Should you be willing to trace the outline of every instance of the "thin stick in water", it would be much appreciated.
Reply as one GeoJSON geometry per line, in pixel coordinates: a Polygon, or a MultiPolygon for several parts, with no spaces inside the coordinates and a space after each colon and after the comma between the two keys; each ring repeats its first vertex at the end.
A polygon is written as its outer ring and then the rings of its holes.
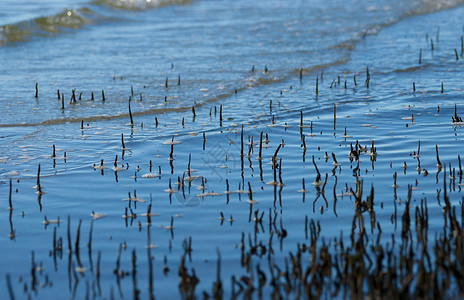
{"type": "Polygon", "coordinates": [[[220,105],[220,113],[219,111],[220,117],[220,127],[222,127],[222,119],[223,121],[222,114],[222,105],[220,105]]]}
{"type": "Polygon", "coordinates": [[[436,144],[436,152],[437,166],[441,167],[442,165],[439,158],[438,147],[436,144]]]}
{"type": "Polygon", "coordinates": [[[133,118],[131,110],[131,107],[130,102],[131,102],[129,99],[128,104],[129,112],[130,120],[130,124],[133,125],[134,125],[133,118]]]}
{"type": "Polygon", "coordinates": [[[366,79],[365,83],[367,88],[369,88],[370,80],[370,75],[368,65],[366,68],[366,79]]]}
{"type": "Polygon", "coordinates": [[[9,184],[9,205],[8,210],[13,210],[12,201],[12,180],[10,177],[9,184]]]}
{"type": "Polygon", "coordinates": [[[318,96],[318,76],[316,79],[316,96],[318,96]]]}

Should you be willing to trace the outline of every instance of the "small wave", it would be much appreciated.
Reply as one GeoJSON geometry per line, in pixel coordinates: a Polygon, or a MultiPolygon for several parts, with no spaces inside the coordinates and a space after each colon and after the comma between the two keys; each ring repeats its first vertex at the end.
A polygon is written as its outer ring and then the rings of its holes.
{"type": "Polygon", "coordinates": [[[314,65],[306,68],[298,68],[292,69],[290,70],[290,74],[295,75],[299,74],[301,72],[306,73],[317,72],[322,71],[330,67],[339,66],[345,64],[349,59],[348,55],[342,58],[325,64],[314,65]]]}
{"type": "Polygon", "coordinates": [[[113,9],[130,10],[143,10],[152,9],[168,5],[183,5],[188,4],[191,0],[95,0],[88,3],[87,7],[83,7],[72,9],[63,9],[60,13],[49,16],[44,16],[12,24],[8,24],[0,26],[0,46],[6,45],[10,43],[21,42],[27,41],[33,37],[44,36],[50,36],[69,29],[78,29],[91,24],[95,23],[99,20],[109,18],[104,16],[106,13],[99,14],[95,11],[100,11],[102,7],[109,7],[113,9]]]}
{"type": "MultiPolygon", "coordinates": [[[[129,113],[119,113],[121,114],[111,115],[106,114],[90,116],[74,117],[54,119],[50,119],[40,122],[27,122],[11,124],[0,124],[0,128],[21,127],[32,127],[53,125],[57,125],[67,123],[93,122],[99,121],[119,119],[126,118],[130,117],[129,113]]],[[[192,106],[184,106],[168,108],[153,108],[145,110],[132,112],[132,116],[153,115],[157,115],[172,112],[178,112],[187,111],[191,110],[192,106]]],[[[203,102],[195,104],[195,107],[200,107],[208,103],[217,101],[224,98],[229,97],[233,94],[231,93],[227,93],[225,94],[221,94],[214,97],[208,99],[203,102]]]]}
{"type": "Polygon", "coordinates": [[[426,68],[430,65],[428,64],[423,64],[425,65],[411,66],[404,68],[400,69],[396,69],[391,72],[395,73],[407,73],[414,72],[421,69],[426,68]]]}
{"type": "Polygon", "coordinates": [[[103,5],[108,6],[119,9],[134,10],[143,10],[156,8],[168,5],[182,5],[190,3],[190,0],[96,0],[91,3],[98,5],[103,5]]]}
{"type": "Polygon", "coordinates": [[[407,13],[408,16],[418,15],[431,13],[439,11],[453,8],[458,6],[464,4],[464,0],[423,0],[417,7],[413,9],[408,12],[407,13]]]}
{"type": "Polygon", "coordinates": [[[89,9],[84,8],[77,10],[66,10],[57,15],[46,17],[40,17],[35,20],[35,24],[42,30],[46,32],[59,32],[61,28],[70,28],[74,29],[79,28],[88,23],[89,23],[89,19],[86,19],[85,15],[89,15],[91,12],[89,9]]]}
{"type": "Polygon", "coordinates": [[[95,16],[95,15],[89,8],[80,8],[78,9],[65,9],[61,12],[55,15],[44,17],[39,17],[32,20],[20,22],[15,24],[4,25],[0,27],[0,45],[4,45],[10,43],[25,41],[34,36],[48,36],[52,34],[58,33],[66,29],[77,29],[91,23],[95,16]]]}

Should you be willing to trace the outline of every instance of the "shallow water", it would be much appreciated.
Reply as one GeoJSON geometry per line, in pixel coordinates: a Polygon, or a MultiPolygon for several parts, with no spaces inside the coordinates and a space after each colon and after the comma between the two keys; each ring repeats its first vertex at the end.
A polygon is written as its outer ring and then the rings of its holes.
{"type": "MultiPolygon", "coordinates": [[[[191,261],[186,255],[186,265],[200,280],[193,293],[200,297],[203,291],[211,295],[216,276],[218,249],[220,253],[224,296],[231,297],[232,281],[250,273],[240,265],[242,233],[247,244],[267,244],[272,230],[273,262],[283,268],[289,253],[308,240],[305,220],[319,221],[325,243],[340,238],[348,243],[353,221],[355,200],[348,189],[356,190],[356,177],[364,183],[364,199],[374,187],[374,217],[366,212],[364,216],[368,240],[373,244],[381,227],[381,245],[388,247],[392,236],[401,236],[401,215],[405,208],[409,185],[413,186],[411,203],[412,211],[425,199],[428,207],[430,239],[443,231],[444,189],[452,206],[461,206],[461,179],[448,180],[449,162],[457,173],[462,139],[461,124],[452,124],[455,103],[458,115],[462,114],[462,62],[463,8],[456,3],[376,2],[366,6],[358,2],[258,2],[252,6],[245,1],[203,1],[163,3],[97,1],[89,3],[69,3],[63,20],[44,29],[42,16],[26,12],[17,20],[7,13],[5,24],[15,24],[27,34],[0,35],[0,81],[2,116],[0,131],[0,190],[3,207],[8,208],[9,178],[13,179],[12,210],[2,210],[2,274],[10,275],[13,293],[18,297],[49,298],[59,293],[68,298],[100,297],[135,298],[138,290],[142,299],[150,297],[149,281],[155,296],[182,295],[178,271],[186,240],[192,239],[191,261]],[[379,156],[360,155],[359,166],[347,157],[357,140],[370,151],[372,140],[379,156]],[[261,131],[269,136],[260,166],[257,143],[247,159],[249,138],[258,143],[261,131]],[[283,186],[267,184],[275,179],[270,158],[283,141],[277,156],[283,186]],[[327,183],[322,192],[312,184],[316,177],[312,156],[324,180],[327,173],[327,183]],[[123,244],[119,270],[130,272],[121,278],[114,275],[119,245],[123,244]],[[64,251],[53,251],[53,235],[56,227],[56,239],[62,238],[64,251]],[[79,252],[74,245],[78,221],[82,220],[79,252]],[[224,193],[229,183],[229,191],[252,189],[252,206],[247,193],[224,193]],[[67,217],[70,217],[71,252],[67,252],[67,217]],[[143,215],[151,202],[153,214],[150,226],[143,215]],[[39,163],[41,196],[34,190],[39,163]],[[262,226],[253,221],[255,211],[264,214],[262,226]],[[45,216],[50,220],[60,218],[62,224],[42,224],[45,216]],[[86,248],[91,224],[93,228],[91,249],[86,248]],[[122,201],[135,194],[145,202],[122,201]],[[137,256],[135,276],[131,262],[133,249],[137,256]],[[73,88],[77,99],[82,91],[82,99],[69,104],[73,88]],[[244,143],[243,163],[240,149],[242,124],[244,143]],[[420,141],[420,163],[413,155],[420,141]],[[443,167],[437,169],[436,144],[443,167]],[[137,217],[121,218],[131,208],[137,217]],[[92,222],[91,212],[106,215],[92,222]],[[112,171],[116,154],[118,167],[128,170],[112,171]],[[129,96],[134,123],[129,124],[129,96]],[[189,159],[193,182],[187,182],[189,159]],[[369,88],[365,86],[367,65],[370,77],[369,88]],[[305,136],[306,152],[302,150],[301,132],[305,136]],[[170,181],[175,194],[165,193],[170,181]],[[33,256],[35,276],[31,274],[31,251],[33,256]],[[64,95],[64,110],[56,91],[64,95]],[[103,159],[104,170],[93,169],[103,159]],[[395,171],[399,188],[392,188],[395,171]],[[183,190],[175,183],[184,176],[183,190]],[[332,152],[340,165],[334,168],[332,152]],[[303,177],[307,193],[301,193],[303,177]],[[197,189],[204,179],[205,191],[197,189]],[[169,160],[173,136],[173,158],[169,160]],[[40,90],[35,99],[35,82],[40,90]],[[301,111],[304,125],[299,127],[301,111]],[[221,194],[207,196],[204,191],[221,194]],[[126,145],[122,150],[121,133],[126,145]],[[149,261],[154,265],[150,276],[149,261]]],[[[267,255],[252,257],[252,266],[260,265],[269,277],[267,255]]],[[[61,16],[63,8],[50,1],[44,16],[61,16]]],[[[266,285],[263,292],[268,295],[273,289],[266,285]]]]}

